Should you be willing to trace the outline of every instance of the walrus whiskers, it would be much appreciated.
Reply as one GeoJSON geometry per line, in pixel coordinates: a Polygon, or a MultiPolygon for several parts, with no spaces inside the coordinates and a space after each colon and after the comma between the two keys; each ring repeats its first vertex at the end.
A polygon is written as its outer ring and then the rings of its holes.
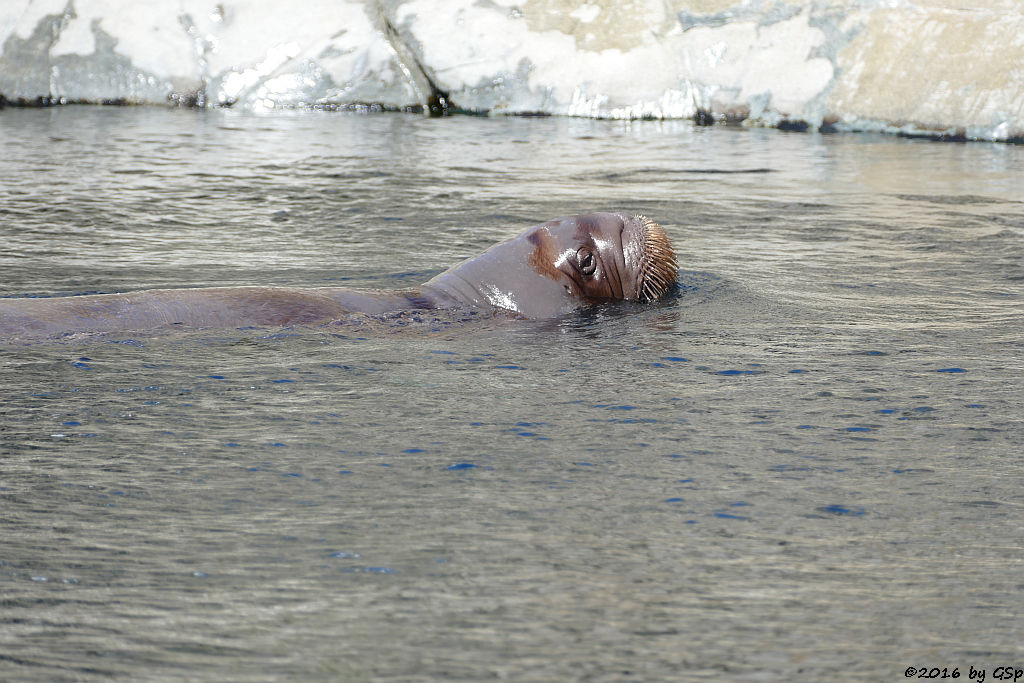
{"type": "Polygon", "coordinates": [[[643,234],[640,273],[637,289],[643,301],[653,301],[667,292],[675,283],[679,271],[674,251],[664,229],[660,224],[638,213],[634,218],[642,223],[643,234]]]}

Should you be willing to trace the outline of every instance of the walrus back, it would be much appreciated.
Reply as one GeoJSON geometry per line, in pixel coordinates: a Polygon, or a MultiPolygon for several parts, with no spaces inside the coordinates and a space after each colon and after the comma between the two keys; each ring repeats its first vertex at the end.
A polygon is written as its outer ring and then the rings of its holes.
{"type": "Polygon", "coordinates": [[[204,289],[152,290],[131,293],[52,298],[0,299],[0,341],[10,341],[55,338],[74,333],[95,333],[116,331],[155,330],[163,328],[188,328],[254,326],[280,326],[292,324],[305,324],[340,317],[349,311],[338,301],[310,290],[268,287],[241,287],[204,289]]]}

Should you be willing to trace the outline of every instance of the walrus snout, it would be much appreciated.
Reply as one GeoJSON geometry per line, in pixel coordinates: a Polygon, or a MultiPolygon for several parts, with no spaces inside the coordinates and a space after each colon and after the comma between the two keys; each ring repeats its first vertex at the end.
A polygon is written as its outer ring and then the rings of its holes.
{"type": "MultiPolygon", "coordinates": [[[[637,214],[624,221],[624,231],[630,230],[635,253],[629,254],[636,259],[635,270],[636,274],[635,289],[637,301],[654,301],[669,291],[677,280],[678,268],[675,253],[663,226],[641,214],[637,214]]],[[[623,239],[624,251],[627,240],[623,239]]]]}

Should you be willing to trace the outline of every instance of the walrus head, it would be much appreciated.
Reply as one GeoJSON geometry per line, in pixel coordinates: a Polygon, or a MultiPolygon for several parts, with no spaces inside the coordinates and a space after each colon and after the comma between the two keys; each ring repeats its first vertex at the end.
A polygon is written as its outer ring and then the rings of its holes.
{"type": "Polygon", "coordinates": [[[675,283],[677,268],[674,252],[663,228],[652,220],[640,215],[631,216],[615,213],[595,213],[556,219],[534,227],[439,275],[425,284],[422,290],[437,292],[464,305],[503,309],[528,318],[554,317],[571,311],[585,304],[614,300],[651,301],[665,294],[675,283]]]}

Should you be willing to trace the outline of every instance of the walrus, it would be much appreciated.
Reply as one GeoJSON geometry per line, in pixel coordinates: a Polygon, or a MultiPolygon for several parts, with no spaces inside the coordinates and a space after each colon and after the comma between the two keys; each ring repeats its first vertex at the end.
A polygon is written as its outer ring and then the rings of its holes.
{"type": "Polygon", "coordinates": [[[503,313],[522,318],[541,319],[557,317],[589,305],[613,300],[652,301],[669,292],[678,277],[675,253],[662,226],[641,214],[596,213],[559,218],[530,228],[514,238],[504,241],[432,278],[414,291],[364,291],[340,288],[302,288],[262,286],[184,289],[155,289],[124,293],[47,298],[0,298],[0,340],[57,337],[73,333],[153,330],[166,327],[219,328],[327,323],[353,313],[382,314],[413,309],[465,309],[503,313]]]}

